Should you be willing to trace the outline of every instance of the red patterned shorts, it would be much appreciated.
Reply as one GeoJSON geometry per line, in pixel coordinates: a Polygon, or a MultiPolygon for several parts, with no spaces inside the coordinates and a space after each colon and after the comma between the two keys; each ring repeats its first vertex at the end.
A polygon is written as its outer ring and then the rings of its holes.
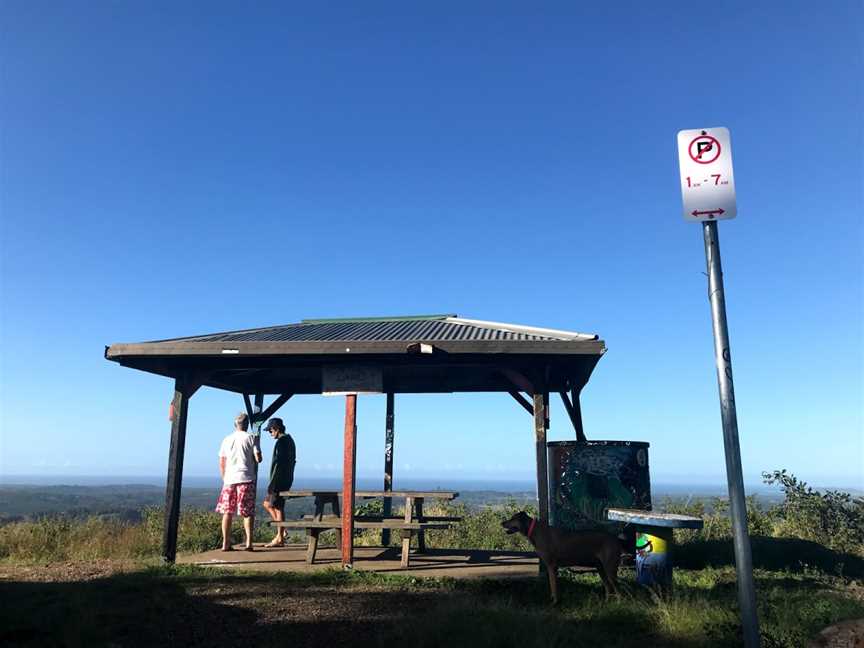
{"type": "Polygon", "coordinates": [[[222,514],[229,513],[247,517],[254,515],[255,507],[256,486],[254,482],[245,482],[236,484],[224,485],[218,499],[215,511],[222,514]]]}

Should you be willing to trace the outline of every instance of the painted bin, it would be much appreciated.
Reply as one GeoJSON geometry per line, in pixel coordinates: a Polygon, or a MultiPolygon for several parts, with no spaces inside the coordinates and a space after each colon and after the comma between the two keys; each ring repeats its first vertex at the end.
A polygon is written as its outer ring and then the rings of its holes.
{"type": "Polygon", "coordinates": [[[647,442],[627,441],[560,441],[547,443],[547,457],[550,525],[572,530],[581,530],[602,528],[617,535],[624,526],[620,523],[606,521],[606,508],[622,508],[651,510],[651,501],[647,442]]]}
{"type": "Polygon", "coordinates": [[[671,551],[673,544],[673,530],[669,528],[652,528],[650,534],[645,528],[637,528],[635,545],[636,553],[636,577],[639,584],[651,587],[656,586],[667,589],[671,588],[673,581],[671,551]]]}

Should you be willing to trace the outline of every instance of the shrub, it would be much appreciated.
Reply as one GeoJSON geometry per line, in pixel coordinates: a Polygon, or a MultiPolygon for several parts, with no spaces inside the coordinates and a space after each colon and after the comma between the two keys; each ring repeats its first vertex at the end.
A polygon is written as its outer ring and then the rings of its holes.
{"type": "MultiPolygon", "coordinates": [[[[222,544],[221,523],[222,516],[209,510],[192,508],[181,510],[178,528],[177,552],[200,552],[217,548],[222,544]]],[[[164,507],[148,507],[142,512],[143,524],[147,529],[148,537],[155,549],[157,555],[161,546],[164,525],[164,507]]],[[[273,537],[274,531],[267,523],[268,519],[262,519],[266,516],[257,515],[253,532],[253,542],[267,542],[273,537]]],[[[232,523],[232,537],[234,544],[243,541],[242,518],[236,516],[232,523]]]]}
{"type": "Polygon", "coordinates": [[[122,559],[140,558],[155,554],[158,545],[153,545],[143,525],[95,517],[80,519],[57,517],[45,517],[35,521],[25,522],[16,522],[0,526],[0,559],[11,559],[26,562],[42,563],[75,560],[89,560],[109,558],[122,559]]]}
{"type": "MultiPolygon", "coordinates": [[[[729,503],[727,499],[717,497],[706,500],[697,500],[689,503],[676,500],[665,500],[661,505],[661,509],[666,512],[699,517],[703,519],[704,525],[702,529],[675,529],[674,534],[676,542],[681,543],[696,541],[707,541],[728,540],[732,538],[732,523],[729,510],[729,503]]],[[[750,535],[770,535],[772,527],[771,512],[763,509],[754,495],[745,500],[747,512],[748,528],[750,535]]]]}
{"type": "Polygon", "coordinates": [[[427,545],[433,548],[455,548],[488,550],[531,551],[532,547],[521,534],[506,534],[500,523],[519,511],[524,510],[530,515],[536,516],[536,509],[532,506],[527,506],[510,499],[505,505],[498,507],[487,507],[474,511],[468,510],[464,504],[448,503],[438,505],[431,514],[462,517],[462,521],[447,529],[434,532],[427,537],[427,545]]]}
{"type": "Polygon", "coordinates": [[[765,484],[777,484],[784,490],[784,501],[778,508],[773,532],[775,536],[797,538],[817,542],[836,551],[864,555],[864,498],[854,498],[848,493],[831,490],[822,493],[811,488],[784,469],[762,474],[765,484]]]}
{"type": "MultiPolygon", "coordinates": [[[[511,500],[504,505],[471,510],[464,503],[440,502],[424,506],[424,516],[460,517],[463,521],[453,524],[450,528],[430,531],[426,535],[426,544],[427,548],[532,551],[530,544],[519,534],[506,535],[500,523],[522,509],[534,517],[536,514],[536,508],[511,500]]],[[[381,541],[381,530],[375,529],[355,530],[355,545],[360,546],[379,546],[381,541]]],[[[357,506],[356,515],[383,515],[383,502],[379,499],[357,506]]],[[[390,545],[397,545],[401,542],[400,533],[396,531],[391,534],[390,545]]],[[[396,509],[391,514],[398,516],[403,515],[405,509],[396,509]]],[[[415,535],[411,543],[417,543],[415,535]]]]}

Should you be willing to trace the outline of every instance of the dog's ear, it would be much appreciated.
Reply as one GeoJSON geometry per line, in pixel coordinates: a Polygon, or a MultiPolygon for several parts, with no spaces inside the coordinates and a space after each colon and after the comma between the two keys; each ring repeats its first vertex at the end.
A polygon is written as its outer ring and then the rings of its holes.
{"type": "Polygon", "coordinates": [[[517,514],[519,520],[520,530],[526,535],[530,524],[530,518],[525,511],[522,511],[517,514]]]}

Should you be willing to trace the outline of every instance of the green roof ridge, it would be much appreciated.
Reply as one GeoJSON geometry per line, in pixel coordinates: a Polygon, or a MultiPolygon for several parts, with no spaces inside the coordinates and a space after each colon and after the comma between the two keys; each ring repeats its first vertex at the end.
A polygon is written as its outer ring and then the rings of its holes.
{"type": "Polygon", "coordinates": [[[337,318],[305,319],[301,320],[300,324],[348,323],[402,321],[431,320],[443,320],[452,317],[457,317],[457,314],[433,314],[431,315],[390,316],[374,317],[348,318],[337,318]]]}

